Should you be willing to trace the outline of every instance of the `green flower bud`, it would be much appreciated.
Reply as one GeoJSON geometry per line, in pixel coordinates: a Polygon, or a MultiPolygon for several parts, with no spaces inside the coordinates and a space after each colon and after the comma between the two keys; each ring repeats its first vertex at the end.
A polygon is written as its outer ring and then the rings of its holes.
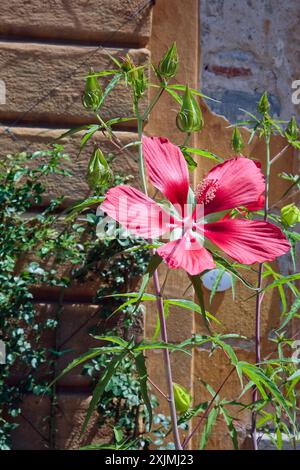
{"type": "Polygon", "coordinates": [[[135,67],[133,62],[129,54],[125,54],[127,55],[125,57],[121,57],[121,69],[126,73],[130,72],[135,67]]]}
{"type": "Polygon", "coordinates": [[[262,114],[266,114],[268,111],[270,107],[270,105],[266,91],[261,97],[258,103],[258,108],[257,106],[258,111],[262,114]]]}
{"type": "Polygon", "coordinates": [[[285,132],[287,137],[292,140],[296,140],[298,136],[299,132],[299,130],[297,122],[295,118],[296,117],[292,117],[287,126],[285,132]]]}
{"type": "Polygon", "coordinates": [[[242,135],[237,127],[234,127],[231,140],[231,145],[233,150],[238,154],[239,154],[244,146],[242,135]]]}
{"type": "Polygon", "coordinates": [[[182,386],[176,383],[173,383],[173,389],[174,395],[175,405],[177,412],[181,413],[185,413],[190,407],[192,402],[192,397],[188,390],[186,389],[182,386]]]}
{"type": "MultiPolygon", "coordinates": [[[[83,106],[87,109],[95,111],[97,110],[101,103],[102,97],[103,94],[102,89],[97,79],[97,77],[93,76],[88,76],[86,80],[84,93],[82,98],[83,106]]],[[[93,69],[90,69],[90,75],[93,75],[94,73],[93,69]]]]}
{"type": "Polygon", "coordinates": [[[157,71],[160,77],[168,79],[171,78],[176,75],[176,73],[178,68],[179,60],[176,44],[175,41],[167,51],[161,60],[158,66],[157,71]]]}
{"type": "Polygon", "coordinates": [[[202,129],[204,123],[202,114],[201,109],[196,99],[195,99],[188,86],[186,88],[181,107],[176,119],[176,124],[178,129],[183,132],[194,132],[198,131],[202,129]]]}
{"type": "Polygon", "coordinates": [[[300,210],[294,203],[288,204],[290,205],[284,206],[281,210],[281,219],[284,224],[291,227],[295,225],[300,222],[300,210]]]}
{"type": "Polygon", "coordinates": [[[145,74],[143,66],[136,66],[133,62],[130,56],[127,54],[122,60],[121,68],[125,74],[125,79],[128,84],[132,86],[133,90],[134,96],[138,99],[143,95],[147,87],[147,78],[145,74]]]}
{"type": "Polygon", "coordinates": [[[143,68],[137,68],[134,72],[134,76],[133,83],[134,93],[135,97],[139,99],[144,93],[147,88],[147,79],[143,68]]]}
{"type": "Polygon", "coordinates": [[[113,174],[102,152],[99,148],[96,148],[93,153],[91,157],[88,165],[87,176],[87,181],[91,190],[99,191],[104,189],[112,183],[113,179],[113,174]]]}

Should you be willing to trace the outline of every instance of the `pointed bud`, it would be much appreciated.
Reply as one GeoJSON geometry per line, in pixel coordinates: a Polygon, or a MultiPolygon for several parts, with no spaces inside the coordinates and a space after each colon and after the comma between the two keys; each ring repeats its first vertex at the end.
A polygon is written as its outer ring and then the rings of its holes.
{"type": "Polygon", "coordinates": [[[177,412],[181,413],[185,413],[190,407],[192,402],[192,397],[188,390],[186,389],[182,386],[176,383],[173,383],[173,389],[174,395],[175,405],[177,412]]]}
{"type": "Polygon", "coordinates": [[[134,94],[137,99],[141,98],[147,88],[147,79],[143,68],[138,68],[134,71],[134,75],[133,84],[134,94]]]}
{"type": "Polygon", "coordinates": [[[113,179],[113,174],[102,152],[99,148],[96,148],[91,157],[88,165],[87,176],[87,181],[91,190],[99,191],[104,189],[112,183],[113,179]]]}
{"type": "Polygon", "coordinates": [[[268,111],[270,107],[270,105],[266,91],[261,97],[258,103],[257,110],[262,114],[266,114],[268,111]]]}
{"type": "Polygon", "coordinates": [[[281,219],[284,224],[290,227],[295,225],[300,222],[300,211],[294,203],[291,203],[281,209],[281,219]]]}
{"type": "Polygon", "coordinates": [[[147,87],[147,78],[143,66],[136,66],[129,55],[129,54],[122,58],[122,63],[121,68],[125,74],[125,79],[127,83],[133,87],[134,96],[138,99],[143,95],[147,87]]]}
{"type": "Polygon", "coordinates": [[[130,72],[134,67],[135,67],[133,62],[129,54],[125,54],[127,55],[125,57],[121,57],[121,69],[126,73],[130,72]]]}
{"type": "Polygon", "coordinates": [[[294,116],[293,116],[289,122],[286,128],[285,132],[288,138],[292,140],[296,140],[298,136],[299,132],[299,130],[297,122],[294,116]]]}
{"type": "Polygon", "coordinates": [[[235,153],[239,154],[244,146],[242,135],[237,127],[234,127],[231,140],[231,146],[235,153]]]}
{"type": "Polygon", "coordinates": [[[183,132],[195,132],[201,130],[203,127],[204,122],[200,106],[187,85],[186,88],[181,107],[176,119],[176,124],[178,129],[183,132]]]}
{"type": "Polygon", "coordinates": [[[176,73],[178,68],[179,60],[176,44],[175,41],[167,51],[164,56],[161,60],[158,66],[157,71],[160,77],[168,79],[171,78],[176,75],[176,73]]]}
{"type": "Polygon", "coordinates": [[[86,78],[85,88],[82,99],[83,105],[85,108],[91,110],[96,111],[100,105],[101,104],[102,96],[103,95],[101,87],[97,79],[97,77],[93,76],[94,72],[92,68],[90,71],[90,75],[86,78]]]}

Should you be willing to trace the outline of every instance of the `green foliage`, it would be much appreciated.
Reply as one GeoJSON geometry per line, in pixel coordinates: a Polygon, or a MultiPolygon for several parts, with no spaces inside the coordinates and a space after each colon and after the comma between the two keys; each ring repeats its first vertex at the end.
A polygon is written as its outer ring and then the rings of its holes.
{"type": "Polygon", "coordinates": [[[69,173],[64,168],[63,164],[67,157],[59,145],[50,150],[28,154],[22,153],[15,156],[9,155],[0,163],[0,278],[1,282],[0,305],[0,338],[6,345],[6,364],[0,366],[0,417],[1,421],[0,448],[7,449],[10,445],[10,433],[15,427],[14,421],[21,412],[20,406],[23,394],[29,392],[39,395],[48,392],[46,381],[36,382],[35,373],[46,360],[46,350],[40,342],[44,329],[52,329],[56,327],[56,320],[40,323],[32,299],[31,287],[44,283],[63,287],[68,283],[66,279],[57,277],[55,269],[52,267],[47,271],[40,262],[55,255],[61,261],[79,262],[82,255],[77,245],[79,230],[60,233],[53,227],[56,217],[54,213],[61,203],[61,198],[53,199],[50,205],[38,214],[31,212],[33,206],[41,205],[45,189],[43,182],[51,173],[68,177],[69,173]],[[26,373],[23,380],[13,386],[9,380],[11,375],[17,368],[24,369],[26,373]],[[32,253],[36,254],[32,262],[32,253]]]}
{"type": "MultiPolygon", "coordinates": [[[[43,347],[42,334],[45,329],[56,329],[59,319],[50,318],[41,323],[36,312],[31,291],[35,285],[46,284],[63,288],[68,286],[72,281],[83,282],[90,273],[97,274],[101,287],[98,292],[99,300],[104,295],[118,292],[120,286],[135,281],[143,272],[150,256],[143,250],[130,252],[131,240],[122,245],[114,240],[101,242],[95,236],[95,228],[99,218],[93,216],[94,206],[101,201],[101,197],[93,196],[84,201],[77,203],[68,210],[64,220],[53,211],[59,209],[62,198],[55,200],[41,212],[37,213],[32,210],[34,206],[42,204],[45,191],[44,178],[53,173],[60,177],[70,177],[70,173],[64,169],[63,164],[67,158],[61,146],[56,145],[52,150],[9,156],[1,164],[1,183],[0,196],[1,210],[0,261],[1,265],[0,324],[0,338],[6,343],[7,355],[7,364],[0,367],[0,398],[1,420],[0,447],[5,449],[10,447],[10,434],[15,426],[14,421],[20,413],[23,394],[29,392],[40,395],[52,393],[48,385],[52,372],[52,365],[60,351],[48,351],[43,347]],[[8,385],[8,380],[17,366],[26,371],[25,379],[17,385],[8,385]],[[58,266],[70,262],[71,270],[69,275],[62,277],[57,274],[58,266]],[[47,362],[49,371],[42,381],[36,379],[39,367],[47,362]],[[80,214],[93,210],[84,217],[80,214]],[[52,262],[49,269],[48,260],[52,262]],[[103,268],[99,270],[99,263],[103,268]]],[[[121,360],[123,372],[117,380],[118,384],[124,391],[123,417],[125,429],[132,427],[130,423],[136,413],[132,411],[132,401],[137,406],[139,394],[139,381],[132,381],[133,374],[131,364],[121,360]]],[[[133,310],[129,304],[128,308],[120,309],[120,315],[124,318],[124,328],[130,328],[141,311],[140,309],[133,310]]],[[[85,366],[84,373],[97,377],[104,364],[102,360],[92,361],[98,354],[91,354],[89,358],[90,364],[85,366]]],[[[109,316],[115,308],[123,302],[111,298],[103,301],[102,316],[109,316]]],[[[108,409],[117,411],[118,407],[109,392],[103,391],[102,398],[108,409]]],[[[117,182],[128,178],[117,175],[117,182]]]]}

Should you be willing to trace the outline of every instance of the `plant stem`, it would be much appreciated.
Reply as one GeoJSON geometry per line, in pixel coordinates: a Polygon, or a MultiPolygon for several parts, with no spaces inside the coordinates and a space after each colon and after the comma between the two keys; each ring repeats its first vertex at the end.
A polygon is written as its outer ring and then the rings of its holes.
{"type": "MultiPolygon", "coordinates": [[[[173,388],[173,383],[169,349],[163,349],[163,356],[166,379],[168,392],[167,397],[171,417],[173,437],[176,450],[182,450],[177,422],[177,417],[174,397],[173,388]]],[[[167,343],[168,341],[166,322],[164,314],[164,309],[158,274],[157,269],[153,274],[153,279],[154,287],[157,299],[157,306],[159,315],[161,331],[161,337],[163,342],[167,343]]],[[[142,138],[143,118],[140,116],[137,101],[134,105],[138,123],[138,132],[140,144],[139,145],[139,155],[140,173],[142,181],[142,186],[145,194],[148,195],[146,178],[142,146],[142,138]]]]}
{"type": "MultiPolygon", "coordinates": [[[[173,388],[172,372],[171,367],[170,358],[170,354],[168,349],[163,349],[163,355],[165,370],[168,392],[167,400],[168,400],[171,418],[173,435],[174,439],[175,449],[180,450],[182,449],[180,439],[177,423],[177,417],[174,397],[173,388]]],[[[161,330],[161,337],[163,342],[167,343],[168,341],[167,331],[162,298],[160,288],[158,274],[157,269],[153,275],[154,288],[156,292],[157,298],[157,304],[160,322],[161,330]]]]}
{"type": "Polygon", "coordinates": [[[218,389],[209,403],[204,413],[199,420],[197,424],[185,439],[182,444],[182,447],[184,450],[188,443],[199,428],[206,417],[207,417],[210,410],[214,402],[223,388],[230,377],[235,370],[234,366],[229,372],[218,389]]]}
{"type": "Polygon", "coordinates": [[[274,164],[285,152],[289,147],[289,144],[287,145],[276,155],[270,160],[270,165],[274,164]]]}
{"type": "Polygon", "coordinates": [[[148,380],[153,387],[167,400],[168,398],[162,390],[148,377],[148,380]]]}
{"type": "Polygon", "coordinates": [[[157,93],[154,97],[153,99],[150,103],[145,112],[141,118],[142,121],[146,120],[154,107],[160,98],[163,93],[165,89],[165,87],[163,86],[161,86],[157,93]]]}
{"type": "Polygon", "coordinates": [[[184,141],[182,145],[185,146],[186,146],[191,136],[191,132],[188,132],[185,137],[184,141]]]}
{"type": "MultiPolygon", "coordinates": [[[[261,306],[263,298],[263,293],[261,292],[262,282],[263,267],[263,263],[259,264],[258,276],[258,280],[257,287],[259,291],[256,297],[256,303],[255,326],[255,348],[256,364],[259,364],[261,361],[261,333],[260,329],[261,325],[261,306]]],[[[266,139],[266,166],[265,189],[264,220],[267,221],[269,206],[269,191],[270,169],[271,165],[270,156],[270,138],[267,134],[266,139]]],[[[257,434],[256,427],[256,416],[257,414],[255,410],[253,410],[252,415],[252,438],[253,446],[254,450],[258,450],[257,434]]],[[[258,398],[258,392],[256,387],[254,387],[252,399],[254,404],[258,398]]]]}
{"type": "Polygon", "coordinates": [[[138,134],[140,143],[138,147],[139,151],[139,162],[140,174],[142,182],[142,187],[145,194],[148,195],[148,192],[146,178],[144,160],[143,156],[142,143],[142,139],[143,121],[139,114],[138,106],[139,105],[135,104],[135,111],[137,116],[138,124],[138,134]]]}

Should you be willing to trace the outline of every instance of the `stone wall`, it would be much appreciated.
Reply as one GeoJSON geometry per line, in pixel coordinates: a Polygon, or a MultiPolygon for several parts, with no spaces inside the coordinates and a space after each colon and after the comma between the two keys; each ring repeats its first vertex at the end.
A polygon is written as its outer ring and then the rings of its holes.
{"type": "Polygon", "coordinates": [[[243,112],[238,109],[243,108],[251,112],[255,111],[255,103],[264,91],[268,90],[270,94],[270,100],[275,114],[282,119],[288,119],[293,114],[300,116],[300,106],[292,104],[293,81],[300,79],[299,62],[300,58],[299,49],[300,34],[298,25],[300,20],[300,4],[295,0],[202,0],[200,13],[201,33],[201,66],[200,73],[203,92],[223,102],[219,104],[215,103],[210,105],[212,110],[223,115],[232,122],[243,116],[243,112]]]}

